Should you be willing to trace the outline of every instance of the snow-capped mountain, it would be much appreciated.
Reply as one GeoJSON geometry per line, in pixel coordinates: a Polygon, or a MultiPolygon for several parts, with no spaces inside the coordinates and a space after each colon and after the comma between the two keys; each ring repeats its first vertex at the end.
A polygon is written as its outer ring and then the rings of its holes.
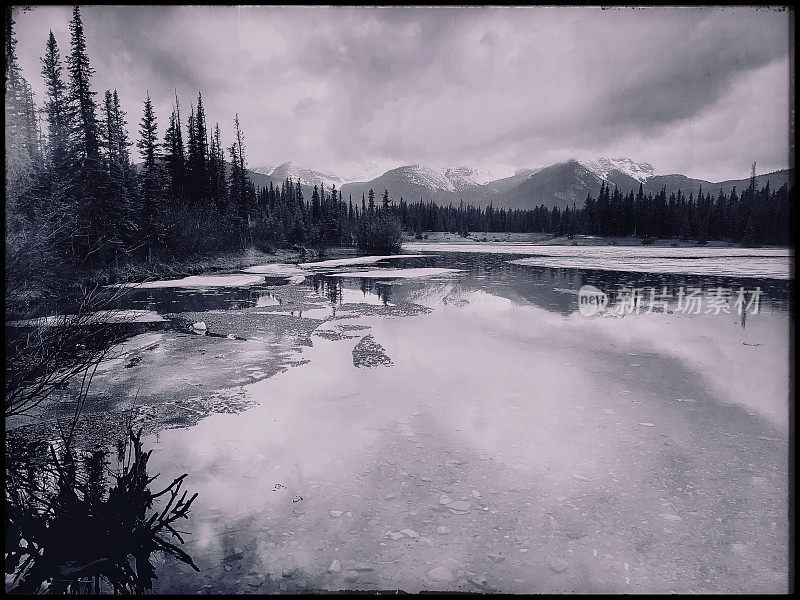
{"type": "Polygon", "coordinates": [[[322,184],[326,189],[330,189],[334,185],[340,188],[344,183],[338,175],[331,173],[326,173],[295,165],[291,162],[286,162],[274,168],[268,175],[274,180],[282,181],[288,178],[296,182],[299,179],[302,185],[312,186],[322,184]]]}
{"type": "Polygon", "coordinates": [[[442,170],[419,165],[409,165],[393,170],[394,174],[409,184],[420,186],[429,190],[440,190],[454,192],[458,189],[442,170]]]}
{"type": "Polygon", "coordinates": [[[611,173],[615,171],[629,176],[641,182],[645,182],[646,180],[654,175],[654,168],[651,164],[644,162],[638,163],[627,157],[612,158],[602,157],[592,160],[582,160],[578,162],[604,180],[608,180],[611,173]]]}
{"type": "MultiPolygon", "coordinates": [[[[611,158],[601,157],[582,160],[573,159],[536,169],[477,168],[468,166],[448,167],[413,164],[386,169],[387,165],[376,162],[350,165],[334,172],[299,167],[290,162],[270,168],[253,167],[252,171],[263,174],[264,180],[279,183],[287,176],[309,188],[322,183],[328,191],[334,184],[347,200],[350,196],[357,202],[372,189],[377,199],[387,189],[392,201],[398,202],[401,197],[408,201],[429,200],[445,205],[462,201],[476,205],[492,204],[497,208],[528,208],[541,205],[563,208],[582,205],[588,194],[597,195],[602,182],[625,193],[636,191],[642,186],[645,194],[657,194],[666,186],[668,194],[681,189],[684,194],[697,193],[701,186],[706,191],[724,188],[727,194],[734,184],[739,190],[747,185],[747,180],[715,183],[689,178],[681,174],[657,175],[652,165],[625,157],[611,158]]],[[[762,186],[768,178],[772,185],[778,187],[789,178],[789,170],[759,176],[762,186]]]]}
{"type": "Polygon", "coordinates": [[[399,166],[397,163],[382,163],[373,161],[368,163],[347,165],[338,170],[340,178],[344,183],[366,182],[370,181],[399,166]]]}
{"type": "Polygon", "coordinates": [[[299,178],[302,185],[312,186],[322,184],[329,190],[334,184],[339,188],[348,183],[369,181],[396,167],[396,163],[392,164],[373,162],[347,165],[337,172],[327,169],[323,170],[306,167],[289,161],[278,165],[267,164],[250,167],[250,170],[268,176],[277,181],[284,181],[287,177],[295,181],[299,178]]]}
{"type": "Polygon", "coordinates": [[[465,166],[460,166],[455,168],[444,168],[443,174],[456,190],[463,190],[513,176],[515,173],[513,169],[505,169],[501,168],[489,169],[477,169],[465,166]]]}

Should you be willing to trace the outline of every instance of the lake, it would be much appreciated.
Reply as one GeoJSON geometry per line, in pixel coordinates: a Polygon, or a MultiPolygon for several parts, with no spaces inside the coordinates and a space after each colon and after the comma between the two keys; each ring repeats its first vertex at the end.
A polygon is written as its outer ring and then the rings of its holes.
{"type": "Polygon", "coordinates": [[[348,260],[249,269],[246,277],[141,286],[117,307],[164,320],[138,323],[96,375],[92,393],[106,398],[87,408],[88,424],[132,409],[147,432],[151,471],[167,480],[187,472],[186,487],[199,495],[182,530],[199,573],[171,559],[157,562],[159,593],[261,593],[342,590],[657,593],[788,592],[790,255],[787,251],[722,249],[648,249],[408,244],[405,258],[348,260]],[[579,307],[582,286],[592,286],[608,297],[606,308],[588,317],[579,307]]]}

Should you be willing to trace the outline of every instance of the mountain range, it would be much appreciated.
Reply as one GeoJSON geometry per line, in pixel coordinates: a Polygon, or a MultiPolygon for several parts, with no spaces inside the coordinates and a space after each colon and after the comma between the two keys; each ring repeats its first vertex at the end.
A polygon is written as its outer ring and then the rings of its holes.
{"type": "MultiPolygon", "coordinates": [[[[490,203],[497,208],[532,208],[543,204],[548,207],[557,206],[562,209],[573,204],[580,208],[589,192],[596,198],[603,180],[627,194],[631,190],[638,191],[640,184],[645,194],[658,194],[665,186],[668,195],[681,190],[687,197],[690,193],[696,196],[701,188],[716,196],[721,188],[728,195],[734,186],[739,192],[749,184],[749,178],[716,182],[705,181],[680,174],[655,175],[653,166],[648,163],[634,161],[627,157],[613,158],[602,157],[594,160],[571,160],[536,169],[522,169],[515,172],[484,170],[463,166],[452,168],[436,168],[420,165],[399,166],[382,172],[378,163],[371,163],[347,175],[322,172],[297,166],[290,162],[275,166],[252,167],[250,172],[256,186],[279,185],[288,177],[295,181],[300,179],[304,193],[310,194],[314,185],[323,184],[327,191],[334,185],[343,192],[345,200],[351,195],[355,203],[372,188],[378,202],[384,190],[388,190],[391,199],[396,202],[402,197],[408,201],[432,200],[440,204],[458,204],[462,199],[465,204],[486,205],[490,203]]],[[[761,187],[769,181],[771,187],[776,188],[793,180],[793,170],[787,169],[757,176],[757,183],[761,187]]]]}

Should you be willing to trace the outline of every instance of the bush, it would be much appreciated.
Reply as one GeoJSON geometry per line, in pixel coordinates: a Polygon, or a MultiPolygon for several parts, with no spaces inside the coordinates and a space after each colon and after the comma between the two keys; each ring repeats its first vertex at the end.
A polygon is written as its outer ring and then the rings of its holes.
{"type": "Polygon", "coordinates": [[[357,238],[357,242],[359,249],[370,254],[379,255],[386,255],[394,253],[399,253],[402,241],[402,231],[398,222],[389,215],[380,215],[376,217],[368,217],[360,223],[357,238]]]}

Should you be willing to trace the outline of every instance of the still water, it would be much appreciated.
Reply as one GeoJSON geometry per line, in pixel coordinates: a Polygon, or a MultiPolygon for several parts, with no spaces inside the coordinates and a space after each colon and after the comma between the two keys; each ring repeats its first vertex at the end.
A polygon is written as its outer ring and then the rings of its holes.
{"type": "Polygon", "coordinates": [[[785,592],[788,588],[789,280],[754,276],[727,276],[569,268],[510,262],[531,257],[510,247],[506,253],[442,252],[369,264],[342,264],[307,269],[304,280],[271,274],[263,284],[195,289],[157,288],[134,290],[119,308],[157,312],[169,323],[129,339],[130,353],[98,376],[98,389],[137,396],[143,405],[154,407],[180,397],[183,412],[203,406],[204,399],[233,391],[245,401],[221,411],[201,409],[202,416],[153,428],[144,445],[154,450],[149,465],[166,480],[187,472],[186,486],[199,494],[182,529],[199,573],[171,559],[158,564],[156,592],[258,593],[353,589],[445,590],[519,592],[785,592]],[[578,291],[590,284],[614,298],[619,290],[646,289],[643,304],[586,317],[578,309],[578,291]],[[696,311],[685,311],[684,292],[694,289],[705,299],[696,311]],[[706,304],[710,290],[727,290],[725,307],[706,304]],[[650,288],[668,300],[659,310],[647,310],[650,288]],[[759,303],[742,312],[734,305],[739,292],[759,303]],[[200,320],[206,328],[201,336],[189,326],[200,320]]]}

